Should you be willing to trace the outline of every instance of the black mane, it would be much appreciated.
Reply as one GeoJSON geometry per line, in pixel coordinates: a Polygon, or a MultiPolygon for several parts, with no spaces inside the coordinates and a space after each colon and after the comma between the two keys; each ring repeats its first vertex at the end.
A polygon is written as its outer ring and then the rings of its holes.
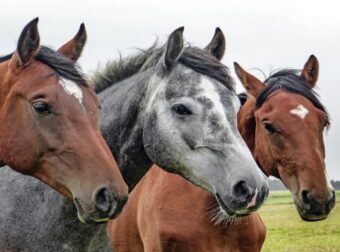
{"type": "Polygon", "coordinates": [[[58,75],[62,77],[82,85],[87,85],[87,81],[86,83],[83,73],[80,71],[80,67],[73,61],[72,60],[67,58],[61,54],[47,47],[43,46],[39,49],[37,56],[36,54],[35,58],[45,64],[49,66],[56,71],[58,75]]]}
{"type": "MultiPolygon", "coordinates": [[[[57,72],[57,74],[62,77],[82,85],[87,85],[87,82],[79,67],[76,63],[57,52],[45,46],[41,46],[35,58],[37,60],[47,65],[57,72]]],[[[8,60],[12,57],[13,53],[2,57],[0,57],[0,62],[8,60]]]]}
{"type": "Polygon", "coordinates": [[[292,93],[298,94],[306,98],[313,103],[314,106],[326,113],[326,126],[330,126],[330,118],[328,113],[326,109],[320,101],[317,94],[309,85],[306,80],[303,79],[299,74],[301,70],[291,69],[285,69],[272,73],[265,81],[266,85],[263,91],[259,95],[256,100],[256,107],[260,107],[270,95],[278,89],[282,89],[292,93]]]}
{"type": "MultiPolygon", "coordinates": [[[[146,70],[152,67],[156,66],[163,54],[165,46],[158,46],[155,42],[148,50],[140,50],[140,52],[132,56],[123,58],[121,57],[117,60],[108,62],[104,70],[96,71],[93,76],[92,81],[95,92],[98,93],[120,81],[130,77],[135,74],[146,70]]],[[[192,46],[186,46],[184,50],[178,61],[178,62],[195,71],[219,81],[230,90],[234,91],[234,82],[229,72],[229,69],[206,51],[192,46]]]]}

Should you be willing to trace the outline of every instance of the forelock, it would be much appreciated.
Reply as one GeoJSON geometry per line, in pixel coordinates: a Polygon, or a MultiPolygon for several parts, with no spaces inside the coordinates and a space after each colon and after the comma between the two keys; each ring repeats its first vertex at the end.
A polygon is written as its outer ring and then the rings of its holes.
{"type": "Polygon", "coordinates": [[[304,97],[310,101],[316,107],[322,111],[326,113],[326,126],[330,126],[330,118],[328,113],[326,109],[319,99],[317,94],[309,85],[305,79],[300,76],[300,71],[295,69],[284,69],[271,74],[265,81],[266,86],[259,95],[256,100],[256,107],[260,107],[265,102],[268,97],[276,91],[281,89],[292,93],[300,95],[304,97]]]}

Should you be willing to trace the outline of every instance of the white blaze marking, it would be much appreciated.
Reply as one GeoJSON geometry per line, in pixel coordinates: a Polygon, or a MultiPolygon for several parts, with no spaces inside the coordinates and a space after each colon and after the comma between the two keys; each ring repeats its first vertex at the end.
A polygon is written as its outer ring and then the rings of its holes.
{"type": "Polygon", "coordinates": [[[220,114],[222,121],[222,125],[229,125],[225,114],[225,110],[220,100],[220,97],[215,87],[211,81],[207,78],[203,76],[202,77],[202,81],[200,84],[201,88],[205,90],[205,93],[206,97],[210,99],[213,103],[218,114],[220,114]]]}
{"type": "Polygon", "coordinates": [[[155,104],[156,98],[161,96],[161,93],[165,90],[166,82],[165,80],[161,80],[159,77],[153,76],[150,81],[150,84],[147,90],[147,98],[148,102],[146,106],[146,110],[147,112],[151,112],[153,107],[155,107],[159,109],[159,105],[158,108],[155,104]]]}
{"type": "Polygon", "coordinates": [[[60,79],[59,83],[63,88],[67,94],[72,96],[77,99],[78,102],[82,105],[83,105],[83,100],[82,102],[83,96],[83,95],[82,91],[79,86],[75,83],[69,80],[64,79],[60,79]]]}
{"type": "Polygon", "coordinates": [[[296,115],[302,119],[304,119],[309,112],[304,106],[300,104],[301,105],[299,105],[294,109],[290,110],[290,113],[296,115]]]}

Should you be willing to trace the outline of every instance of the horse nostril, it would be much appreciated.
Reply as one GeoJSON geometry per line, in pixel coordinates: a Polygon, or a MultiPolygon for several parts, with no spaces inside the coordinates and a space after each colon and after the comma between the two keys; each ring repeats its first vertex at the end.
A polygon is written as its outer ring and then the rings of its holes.
{"type": "Polygon", "coordinates": [[[233,196],[247,202],[252,198],[253,194],[254,194],[252,190],[247,184],[245,181],[242,180],[238,182],[233,186],[232,191],[233,196]]]}
{"type": "Polygon", "coordinates": [[[310,201],[310,200],[308,196],[308,192],[307,190],[303,190],[301,193],[301,197],[303,204],[308,205],[309,205],[310,201]]]}
{"type": "Polygon", "coordinates": [[[101,211],[102,212],[107,212],[110,210],[112,203],[114,197],[113,196],[112,192],[105,187],[102,187],[95,192],[93,196],[93,202],[97,210],[101,211]]]}

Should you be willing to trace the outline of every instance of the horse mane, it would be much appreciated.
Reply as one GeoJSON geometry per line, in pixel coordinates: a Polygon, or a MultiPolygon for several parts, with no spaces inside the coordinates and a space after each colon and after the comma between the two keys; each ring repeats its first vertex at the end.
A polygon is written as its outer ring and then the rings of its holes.
{"type": "MultiPolygon", "coordinates": [[[[47,65],[53,69],[60,76],[64,78],[72,81],[79,84],[86,86],[88,85],[83,73],[82,73],[78,64],[52,49],[45,46],[41,46],[38,52],[35,56],[35,59],[47,65]]],[[[10,59],[14,53],[12,53],[5,56],[0,57],[0,63],[10,59]]]]}
{"type": "Polygon", "coordinates": [[[265,81],[266,86],[259,95],[256,100],[256,107],[260,107],[271,94],[277,90],[282,89],[292,93],[298,94],[306,98],[313,103],[314,106],[326,113],[326,126],[329,127],[330,125],[330,117],[326,109],[319,99],[317,94],[309,85],[306,80],[301,77],[300,74],[301,71],[296,69],[283,69],[270,74],[270,75],[265,81]]]}
{"type": "Polygon", "coordinates": [[[146,63],[147,59],[157,56],[157,43],[154,43],[151,47],[145,50],[138,49],[138,53],[134,55],[125,57],[120,56],[117,60],[108,61],[103,69],[97,69],[94,73],[91,79],[92,85],[96,93],[98,93],[108,88],[118,82],[128,78],[139,72],[142,68],[145,63],[146,65],[143,69],[145,69],[151,66],[146,63]]]}
{"type": "MultiPolygon", "coordinates": [[[[109,61],[104,68],[96,71],[93,76],[91,82],[96,93],[98,93],[121,81],[134,75],[156,66],[164,53],[165,46],[158,46],[156,41],[151,47],[145,50],[139,49],[139,52],[134,55],[123,58],[122,56],[117,60],[109,61]]],[[[195,71],[204,75],[206,75],[220,82],[230,90],[234,92],[234,82],[230,74],[229,69],[206,51],[193,46],[186,46],[183,51],[183,52],[178,60],[178,62],[195,71]]]]}
{"type": "Polygon", "coordinates": [[[70,80],[79,84],[87,86],[88,85],[85,79],[84,75],[81,71],[79,65],[70,59],[59,53],[47,47],[43,46],[41,46],[35,58],[39,61],[47,65],[53,69],[57,72],[57,74],[66,79],[70,80]]]}

